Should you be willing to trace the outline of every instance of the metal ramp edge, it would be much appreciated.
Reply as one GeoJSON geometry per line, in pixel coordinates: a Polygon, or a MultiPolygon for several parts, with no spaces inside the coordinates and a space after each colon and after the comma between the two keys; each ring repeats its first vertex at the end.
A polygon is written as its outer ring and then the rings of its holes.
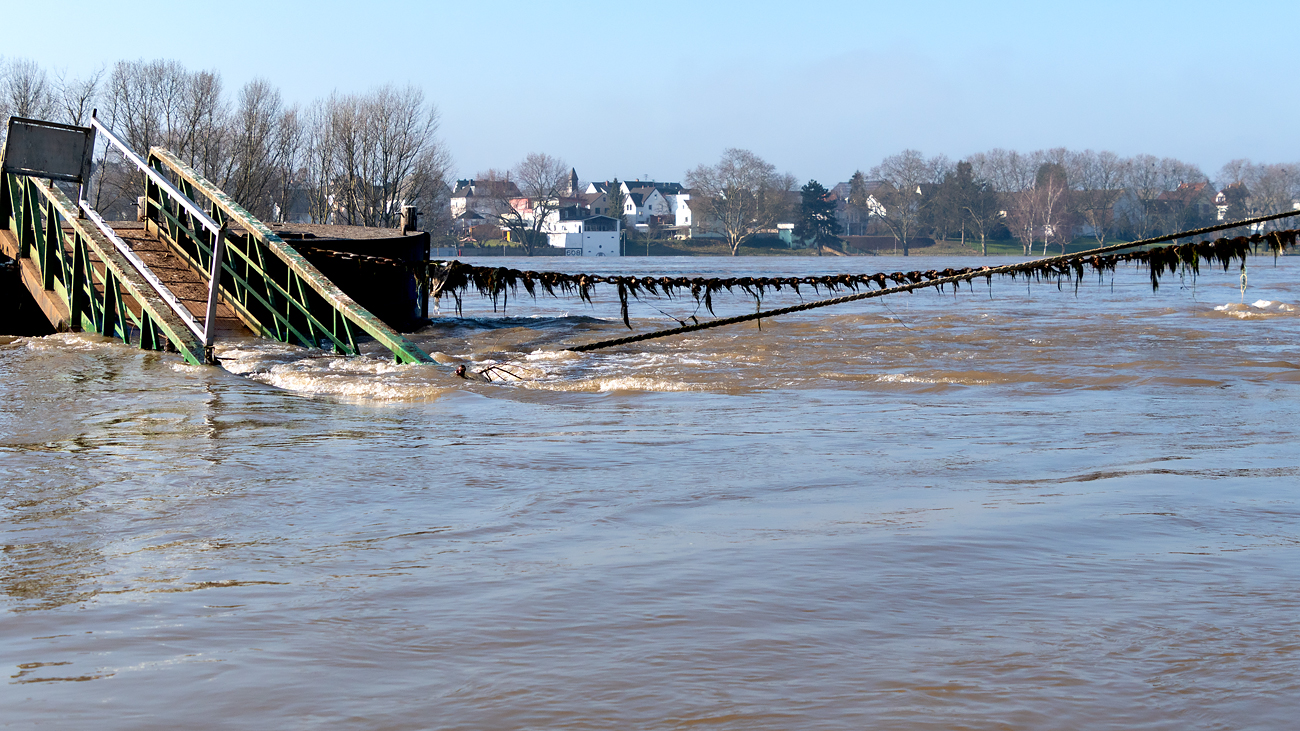
{"type": "Polygon", "coordinates": [[[0,174],[0,223],[12,237],[14,258],[20,262],[23,282],[55,328],[94,332],[130,344],[133,336],[141,349],[156,350],[176,349],[189,364],[200,365],[208,361],[204,346],[137,270],[91,222],[78,216],[79,210],[53,183],[47,186],[30,177],[13,173],[0,174]]]}
{"type": "MultiPolygon", "coordinates": [[[[399,363],[434,363],[424,351],[362,307],[266,226],[215,185],[163,147],[151,148],[147,165],[161,173],[169,172],[179,180],[182,193],[197,202],[200,196],[210,201],[213,218],[226,226],[233,225],[243,229],[247,238],[246,249],[241,249],[233,236],[226,246],[227,252],[234,251],[222,265],[222,297],[252,329],[270,338],[319,347],[322,336],[343,352],[357,352],[352,327],[360,330],[391,351],[399,363]],[[292,274],[282,283],[273,279],[263,252],[270,254],[292,274]],[[249,287],[251,277],[262,277],[264,292],[249,287]],[[321,302],[312,303],[302,286],[317,294],[321,302]],[[320,311],[322,301],[329,312],[320,311]]],[[[170,211],[157,187],[147,181],[147,223],[193,266],[201,271],[211,264],[211,250],[181,210],[170,211]]]]}

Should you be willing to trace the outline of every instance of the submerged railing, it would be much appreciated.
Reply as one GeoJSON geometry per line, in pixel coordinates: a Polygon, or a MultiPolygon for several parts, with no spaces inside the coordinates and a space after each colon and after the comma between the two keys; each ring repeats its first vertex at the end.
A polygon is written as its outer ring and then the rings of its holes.
{"type": "Polygon", "coordinates": [[[200,337],[195,331],[191,317],[188,322],[172,309],[180,303],[168,303],[138,269],[143,263],[129,260],[99,227],[103,221],[79,218],[78,209],[53,183],[43,184],[29,176],[7,173],[0,175],[0,226],[9,230],[17,242],[19,259],[32,261],[39,271],[42,288],[54,294],[56,313],[49,313],[57,328],[95,332],[147,350],[177,350],[190,364],[202,364],[210,360],[200,337]]]}
{"type": "MultiPolygon", "coordinates": [[[[215,237],[215,261],[208,271],[208,291],[204,323],[201,327],[174,295],[146,266],[86,201],[81,201],[81,210],[137,269],[180,318],[201,340],[206,349],[210,349],[214,343],[216,312],[220,266],[226,233],[225,227],[219,225],[204,213],[193,200],[186,197],[161,175],[150,169],[142,159],[92,114],[91,124],[113,147],[146,176],[146,180],[160,187],[180,206],[191,212],[206,231],[215,237]]],[[[207,360],[212,361],[211,353],[207,360]]]]}
{"type": "Polygon", "coordinates": [[[145,202],[145,224],[162,237],[182,259],[198,271],[222,272],[219,281],[223,297],[245,324],[261,336],[311,347],[326,347],[345,354],[358,353],[357,339],[364,333],[385,347],[402,363],[427,363],[433,361],[425,352],[356,303],[297,252],[213,184],[165,149],[155,147],[149,152],[145,202]],[[207,208],[187,206],[186,201],[207,201],[207,208]],[[224,258],[222,248],[222,230],[226,231],[224,258]]]}

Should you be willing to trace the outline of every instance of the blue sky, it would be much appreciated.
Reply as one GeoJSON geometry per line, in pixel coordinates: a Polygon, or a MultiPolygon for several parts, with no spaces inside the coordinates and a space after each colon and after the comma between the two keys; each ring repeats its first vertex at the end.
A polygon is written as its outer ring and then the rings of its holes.
{"type": "Polygon", "coordinates": [[[230,90],[259,75],[279,87],[287,100],[305,104],[334,90],[358,92],[382,83],[419,84],[441,109],[442,133],[461,176],[512,165],[530,151],[564,158],[586,179],[645,177],[674,181],[696,164],[714,162],[726,147],[747,147],[802,180],[813,177],[829,185],[908,147],[956,158],[997,146],[1023,150],[1060,146],[1177,157],[1198,164],[1212,176],[1229,159],[1244,157],[1260,162],[1300,161],[1294,121],[1300,101],[1282,88],[1294,75],[1293,45],[1300,4],[1275,2],[896,2],[565,2],[236,2],[210,3],[132,2],[128,11],[105,14],[103,2],[13,3],[3,13],[3,54],[80,74],[122,58],[175,59],[192,69],[217,69],[230,90]],[[46,43],[57,27],[58,46],[46,43]]]}

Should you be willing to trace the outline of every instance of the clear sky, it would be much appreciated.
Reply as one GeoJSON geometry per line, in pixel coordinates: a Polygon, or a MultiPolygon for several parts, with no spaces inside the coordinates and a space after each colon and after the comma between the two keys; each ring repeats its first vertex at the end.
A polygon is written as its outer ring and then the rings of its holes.
{"type": "Polygon", "coordinates": [[[1294,51],[1300,3],[1251,1],[954,2],[927,0],[879,2],[587,1],[331,2],[23,2],[9,1],[0,13],[0,53],[78,75],[120,59],[175,59],[191,69],[218,69],[231,93],[250,78],[263,77],[280,88],[287,101],[306,104],[334,90],[359,92],[383,83],[417,83],[441,109],[441,132],[460,176],[512,165],[529,152],[545,152],[570,162],[584,179],[645,178],[677,181],[690,166],[715,162],[726,147],[746,147],[793,175],[833,184],[908,147],[956,158],[998,146],[1024,151],[1057,146],[1176,157],[1199,165],[1211,176],[1229,159],[1245,157],[1260,162],[1300,162],[1294,51]]]}

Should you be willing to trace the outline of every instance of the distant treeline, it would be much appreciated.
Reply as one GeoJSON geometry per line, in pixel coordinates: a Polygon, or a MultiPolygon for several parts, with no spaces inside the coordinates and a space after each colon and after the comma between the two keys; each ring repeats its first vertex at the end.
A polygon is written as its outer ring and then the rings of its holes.
{"type": "Polygon", "coordinates": [[[1093,236],[1099,241],[1117,237],[1139,239],[1232,220],[1292,210],[1300,198],[1300,164],[1257,164],[1240,158],[1224,165],[1213,180],[1195,165],[1175,159],[1141,155],[1121,157],[1112,152],[1057,148],[1027,153],[998,149],[975,154],[955,163],[945,156],[926,157],[913,149],[888,157],[866,174],[854,173],[847,196],[848,218],[866,229],[885,227],[901,240],[924,235],[945,238],[958,232],[983,238],[1013,236],[1028,250],[1036,242],[1063,246],[1077,235],[1093,236]]]}

